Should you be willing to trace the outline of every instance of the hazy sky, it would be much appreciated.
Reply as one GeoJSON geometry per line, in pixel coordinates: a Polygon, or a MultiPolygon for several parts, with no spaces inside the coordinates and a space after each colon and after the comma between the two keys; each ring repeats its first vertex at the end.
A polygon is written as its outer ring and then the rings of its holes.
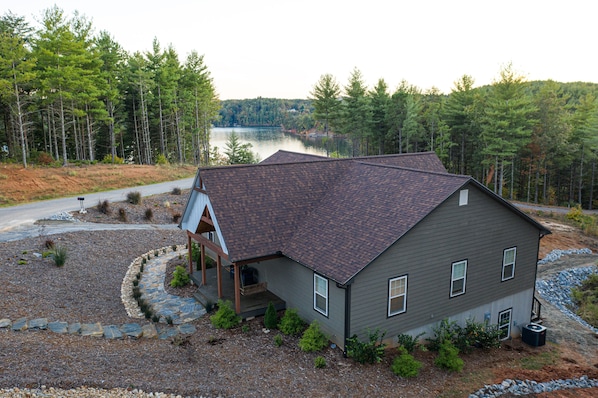
{"type": "Polygon", "coordinates": [[[510,62],[515,70],[530,80],[551,79],[562,82],[579,81],[598,82],[598,54],[596,50],[596,15],[594,1],[476,0],[303,0],[299,1],[233,0],[118,0],[59,0],[55,1],[17,0],[2,8],[25,18],[36,27],[44,10],[56,4],[70,18],[76,10],[92,20],[95,31],[105,30],[129,52],[150,50],[153,38],[157,38],[163,47],[173,44],[182,63],[191,50],[203,55],[221,100],[262,97],[291,98],[306,98],[322,74],[330,73],[345,87],[352,69],[359,68],[370,88],[382,77],[393,92],[402,79],[424,90],[435,87],[448,94],[456,81],[465,74],[472,76],[476,86],[489,84],[498,77],[501,67],[510,62]]]}

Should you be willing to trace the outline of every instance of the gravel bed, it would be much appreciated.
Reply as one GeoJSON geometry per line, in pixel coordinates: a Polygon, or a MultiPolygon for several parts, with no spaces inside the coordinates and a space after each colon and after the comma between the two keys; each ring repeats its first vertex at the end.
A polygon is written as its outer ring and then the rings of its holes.
{"type": "Polygon", "coordinates": [[[562,380],[555,380],[539,383],[535,381],[525,380],[516,380],[508,379],[499,384],[487,386],[473,393],[468,397],[472,398],[478,397],[483,398],[498,397],[507,394],[518,395],[524,395],[546,393],[562,390],[571,389],[598,387],[598,379],[589,379],[586,375],[579,378],[562,380]]]}

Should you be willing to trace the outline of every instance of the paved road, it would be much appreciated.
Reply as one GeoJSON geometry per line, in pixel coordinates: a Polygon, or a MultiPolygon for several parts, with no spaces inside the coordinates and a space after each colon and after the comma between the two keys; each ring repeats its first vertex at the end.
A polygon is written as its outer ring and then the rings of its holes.
{"type": "MultiPolygon", "coordinates": [[[[76,211],[80,209],[80,203],[77,199],[77,196],[72,197],[50,200],[9,207],[0,208],[0,241],[15,240],[14,235],[21,235],[25,236],[28,230],[30,234],[33,229],[39,229],[39,226],[33,226],[36,221],[64,212],[76,211]]],[[[172,191],[175,187],[186,189],[191,187],[193,182],[193,178],[185,179],[161,183],[90,194],[80,196],[85,197],[84,204],[89,207],[97,205],[98,201],[108,200],[111,202],[118,202],[126,200],[127,193],[134,191],[138,191],[144,196],[148,196],[172,191]]],[[[57,228],[58,224],[45,226],[47,234],[51,228],[57,228]]],[[[143,227],[137,226],[131,228],[152,228],[152,226],[147,226],[143,227]]],[[[110,227],[105,225],[102,229],[109,229],[110,227]]],[[[89,230],[89,223],[81,225],[87,225],[89,230]]],[[[69,224],[76,228],[75,224],[69,224]]],[[[124,225],[120,225],[121,230],[124,225]]]]}

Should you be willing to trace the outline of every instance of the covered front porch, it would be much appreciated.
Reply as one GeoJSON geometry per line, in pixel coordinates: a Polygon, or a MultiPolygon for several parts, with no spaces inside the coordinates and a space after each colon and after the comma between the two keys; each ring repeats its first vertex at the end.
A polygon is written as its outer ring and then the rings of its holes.
{"type": "MultiPolygon", "coordinates": [[[[190,275],[195,284],[199,286],[198,290],[194,295],[195,299],[205,307],[209,303],[216,304],[219,299],[224,300],[229,300],[235,304],[235,297],[234,276],[230,275],[228,270],[225,266],[222,275],[222,297],[218,296],[218,278],[216,268],[210,268],[206,270],[206,283],[202,284],[202,271],[195,271],[190,275]]],[[[240,312],[237,313],[244,319],[262,315],[265,313],[269,302],[272,302],[277,310],[285,309],[285,302],[270,291],[266,290],[264,291],[240,296],[240,312]]]]}
{"type": "Polygon", "coordinates": [[[216,244],[200,234],[195,234],[188,231],[188,245],[190,254],[193,241],[198,242],[201,253],[196,267],[191,254],[189,257],[188,271],[193,282],[198,286],[198,291],[193,295],[205,308],[209,304],[215,304],[220,300],[228,300],[232,302],[236,313],[245,319],[265,314],[268,305],[271,301],[277,310],[285,309],[286,303],[272,292],[268,291],[266,283],[259,281],[259,277],[249,278],[245,272],[251,263],[231,263],[226,253],[216,244]],[[215,264],[212,268],[207,267],[207,257],[214,259],[215,264]]]}

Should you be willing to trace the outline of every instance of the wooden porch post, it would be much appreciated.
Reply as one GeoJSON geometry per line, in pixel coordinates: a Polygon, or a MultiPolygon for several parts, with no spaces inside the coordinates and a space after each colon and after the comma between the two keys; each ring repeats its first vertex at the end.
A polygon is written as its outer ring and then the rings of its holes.
{"type": "Polygon", "coordinates": [[[223,297],[222,290],[222,273],[221,268],[222,268],[220,255],[217,255],[217,285],[218,297],[221,298],[223,297]]]}
{"type": "Polygon", "coordinates": [[[205,247],[202,243],[200,246],[201,250],[201,256],[200,254],[201,259],[201,263],[202,281],[202,285],[206,285],[206,272],[205,253],[205,247]]]}
{"type": "Polygon", "coordinates": [[[192,239],[190,235],[188,235],[188,264],[189,274],[192,274],[193,270],[192,248],[192,239]]]}
{"type": "Polygon", "coordinates": [[[235,310],[237,314],[241,314],[240,293],[240,268],[237,263],[233,263],[234,269],[234,288],[235,306],[235,310]]]}

